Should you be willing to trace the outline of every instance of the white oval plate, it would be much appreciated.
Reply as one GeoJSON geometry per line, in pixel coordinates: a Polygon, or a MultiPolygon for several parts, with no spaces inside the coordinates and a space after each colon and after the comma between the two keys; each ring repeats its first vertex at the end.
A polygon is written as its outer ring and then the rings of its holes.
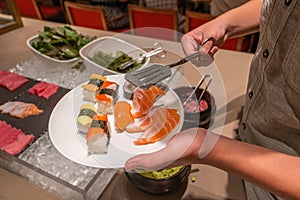
{"type": "MultiPolygon", "coordinates": [[[[163,107],[174,108],[178,109],[178,112],[180,116],[180,121],[173,131],[163,140],[152,144],[137,146],[132,142],[142,133],[130,134],[125,132],[119,133],[116,130],[114,123],[114,115],[108,115],[108,119],[111,127],[111,137],[107,154],[97,154],[89,155],[87,149],[85,136],[77,132],[76,120],[81,105],[88,101],[83,100],[82,90],[81,86],[78,86],[65,95],[57,104],[51,114],[49,122],[49,132],[50,138],[53,144],[57,149],[61,153],[66,157],[78,163],[92,167],[103,168],[119,168],[124,167],[125,162],[131,157],[138,154],[154,152],[163,148],[173,135],[180,131],[183,125],[184,115],[183,107],[181,101],[173,90],[169,89],[167,93],[156,101],[153,106],[163,104],[163,107]]],[[[119,100],[124,100],[129,101],[123,97],[123,93],[124,75],[113,75],[107,76],[107,80],[117,82],[119,85],[119,100]]]]}

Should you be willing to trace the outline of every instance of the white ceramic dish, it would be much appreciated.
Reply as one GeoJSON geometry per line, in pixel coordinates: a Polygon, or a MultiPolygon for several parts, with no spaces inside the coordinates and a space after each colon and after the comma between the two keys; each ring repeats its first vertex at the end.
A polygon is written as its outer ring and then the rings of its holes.
{"type": "MultiPolygon", "coordinates": [[[[164,104],[164,107],[173,108],[177,108],[180,116],[180,121],[173,131],[163,140],[152,144],[137,146],[132,143],[141,133],[130,134],[125,132],[119,133],[116,130],[114,123],[114,119],[113,115],[108,115],[108,119],[110,123],[111,131],[111,137],[107,154],[97,154],[89,155],[87,149],[85,136],[78,132],[76,124],[76,119],[78,115],[80,106],[87,102],[83,99],[81,86],[78,86],[65,95],[58,103],[55,107],[50,117],[49,124],[49,132],[50,138],[53,144],[57,149],[61,153],[66,157],[78,163],[92,167],[103,168],[123,168],[126,160],[135,155],[143,153],[148,153],[162,149],[173,135],[180,131],[183,125],[184,117],[184,111],[180,100],[174,91],[170,89],[165,95],[155,102],[155,105],[164,104]]],[[[124,75],[114,75],[106,77],[108,80],[117,82],[120,85],[119,90],[119,100],[123,100],[128,101],[123,95],[124,75]]]]}
{"type": "MultiPolygon", "coordinates": [[[[142,49],[138,47],[120,39],[112,37],[102,37],[94,40],[86,45],[82,48],[81,48],[79,52],[80,56],[84,59],[84,63],[88,71],[100,74],[100,73],[106,75],[121,74],[121,73],[111,70],[94,62],[90,59],[89,58],[93,56],[95,53],[100,51],[106,53],[110,53],[115,56],[118,51],[121,51],[127,54],[132,57],[134,58],[132,59],[138,58],[141,54],[145,54],[146,52],[142,49]]],[[[147,58],[145,62],[139,69],[143,67],[149,63],[150,58],[147,58]]]]}
{"type": "Polygon", "coordinates": [[[30,37],[26,42],[26,43],[30,50],[36,54],[38,56],[39,56],[44,59],[49,61],[54,62],[58,64],[72,64],[79,61],[82,58],[78,57],[67,60],[61,60],[53,58],[44,54],[40,52],[34,48],[32,46],[33,43],[37,41],[38,41],[39,37],[39,35],[37,35],[30,37]]]}

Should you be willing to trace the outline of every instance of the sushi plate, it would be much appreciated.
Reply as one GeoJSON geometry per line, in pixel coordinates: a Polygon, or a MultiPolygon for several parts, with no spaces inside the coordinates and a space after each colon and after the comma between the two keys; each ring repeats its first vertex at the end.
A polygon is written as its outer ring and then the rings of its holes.
{"type": "MultiPolygon", "coordinates": [[[[130,134],[126,132],[118,132],[114,123],[114,115],[108,115],[108,119],[110,123],[111,133],[111,137],[107,154],[89,154],[87,150],[85,135],[78,132],[76,124],[76,119],[79,113],[80,107],[83,104],[88,102],[83,99],[81,86],[78,86],[66,94],[58,103],[53,110],[49,122],[49,132],[50,138],[53,144],[57,149],[61,153],[66,157],[78,163],[92,167],[103,168],[122,168],[127,160],[132,156],[143,153],[150,153],[162,149],[174,134],[178,133],[182,129],[184,118],[184,112],[182,104],[179,98],[173,90],[169,89],[167,93],[156,101],[154,105],[158,105],[169,108],[176,108],[180,116],[180,121],[171,133],[163,140],[152,144],[136,146],[133,142],[143,133],[130,134]]],[[[124,100],[131,103],[132,102],[124,98],[122,89],[125,81],[124,79],[124,75],[112,75],[107,76],[107,80],[119,83],[118,100],[124,100]]]]}

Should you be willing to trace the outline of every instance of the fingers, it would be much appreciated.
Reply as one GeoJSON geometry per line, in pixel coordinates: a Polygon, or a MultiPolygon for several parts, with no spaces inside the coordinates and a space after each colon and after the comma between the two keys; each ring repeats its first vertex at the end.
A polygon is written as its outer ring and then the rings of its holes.
{"type": "Polygon", "coordinates": [[[141,154],[133,157],[128,160],[127,161],[125,164],[125,169],[126,171],[130,171],[137,168],[142,169],[152,170],[156,170],[165,168],[171,164],[175,159],[176,158],[172,158],[168,151],[163,150],[152,153],[146,154],[141,154]]]}
{"type": "MultiPolygon", "coordinates": [[[[141,154],[133,157],[128,160],[125,164],[125,169],[128,171],[138,168],[150,170],[154,170],[166,168],[173,167],[185,164],[189,164],[195,160],[195,158],[198,158],[198,153],[194,150],[197,149],[201,146],[199,142],[197,142],[199,139],[197,136],[199,129],[195,128],[196,129],[189,129],[181,132],[175,135],[168,143],[165,148],[153,153],[145,154],[141,154]]],[[[203,133],[200,132],[200,140],[202,137],[203,133]]]]}
{"type": "Polygon", "coordinates": [[[181,40],[182,47],[186,55],[189,55],[195,53],[198,49],[199,44],[198,43],[193,37],[192,35],[187,34],[183,36],[181,40]]]}

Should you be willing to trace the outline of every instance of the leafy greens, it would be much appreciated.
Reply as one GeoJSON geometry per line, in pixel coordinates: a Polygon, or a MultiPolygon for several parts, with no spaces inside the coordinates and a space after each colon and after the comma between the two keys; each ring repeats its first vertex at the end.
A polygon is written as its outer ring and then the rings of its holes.
{"type": "Polygon", "coordinates": [[[53,28],[45,26],[43,32],[39,33],[38,41],[32,43],[32,47],[44,54],[53,58],[61,60],[68,60],[74,58],[79,57],[79,50],[85,45],[97,37],[90,37],[79,34],[73,29],[68,25],[63,26],[65,27],[57,27],[53,28]]]}

